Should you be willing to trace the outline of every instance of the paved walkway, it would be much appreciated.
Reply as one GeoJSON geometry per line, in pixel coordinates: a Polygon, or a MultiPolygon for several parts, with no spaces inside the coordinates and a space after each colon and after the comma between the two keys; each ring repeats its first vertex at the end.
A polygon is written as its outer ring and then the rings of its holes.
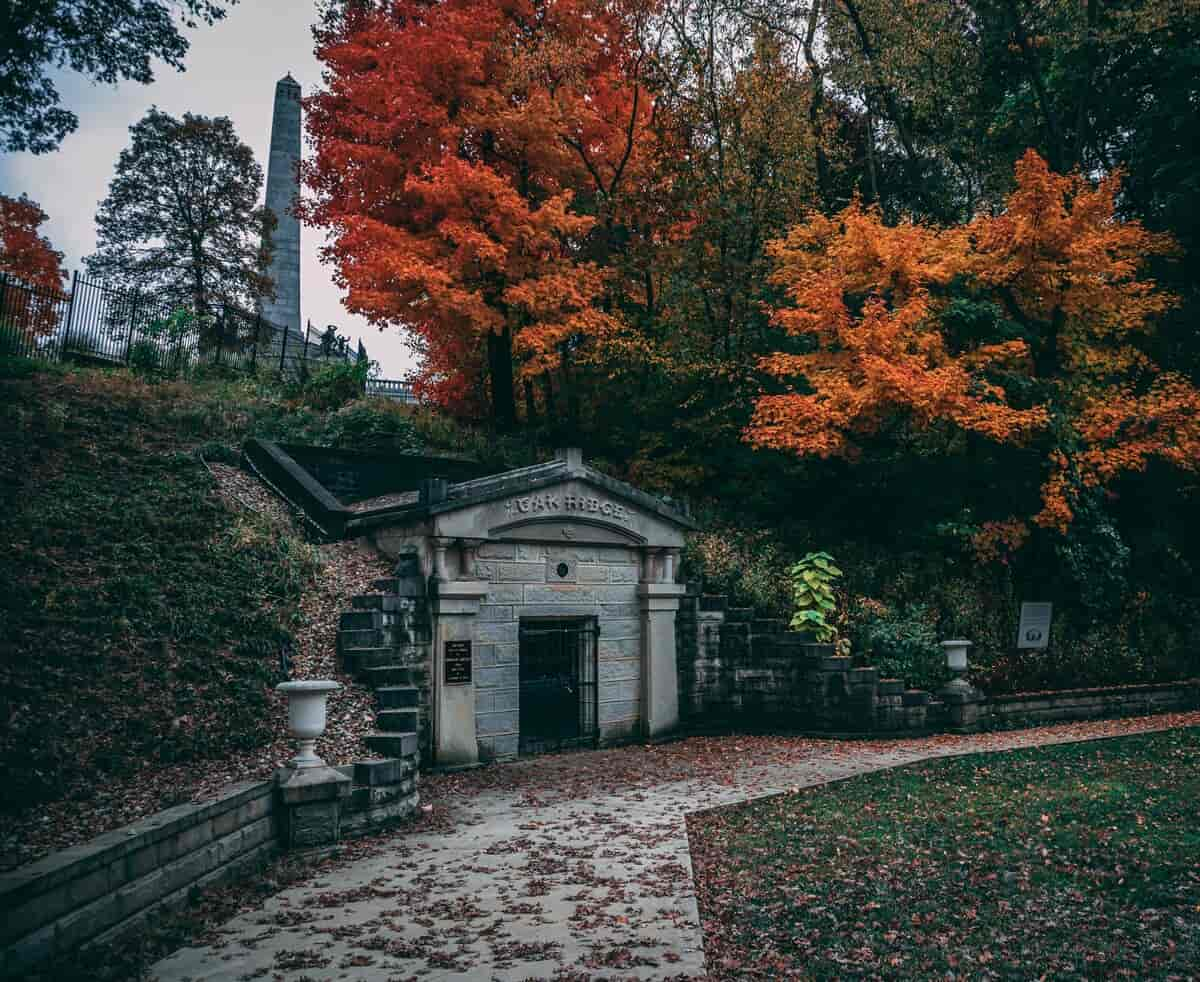
{"type": "MultiPolygon", "coordinates": [[[[791,741],[799,752],[773,756],[772,762],[648,786],[644,782],[543,804],[523,790],[485,790],[451,800],[455,831],[397,833],[379,854],[356,860],[270,898],[262,908],[229,921],[220,931],[222,942],[184,949],[157,964],[150,973],[161,980],[336,979],[476,979],[480,980],[678,978],[702,977],[705,963],[684,817],[690,812],[937,757],[1089,739],[1200,723],[1200,713],[1054,727],[1000,734],[884,742],[791,741]]],[[[646,753],[634,748],[586,755],[619,769],[622,754],[646,753]]],[[[699,742],[703,749],[740,750],[737,736],[699,742]]],[[[563,769],[563,757],[509,766],[563,769]]]]}

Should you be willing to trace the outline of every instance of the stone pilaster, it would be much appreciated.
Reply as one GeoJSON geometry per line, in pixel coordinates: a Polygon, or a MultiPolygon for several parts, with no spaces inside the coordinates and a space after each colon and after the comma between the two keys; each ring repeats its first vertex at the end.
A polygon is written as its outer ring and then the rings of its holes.
{"type": "Polygon", "coordinates": [[[476,621],[481,601],[488,591],[488,582],[473,580],[448,580],[437,583],[437,611],[435,628],[434,677],[434,763],[439,766],[469,766],[478,763],[479,757],[476,730],[476,701],[473,665],[470,682],[447,683],[446,667],[447,644],[457,642],[474,643],[476,621]]]}
{"type": "Polygon", "coordinates": [[[680,717],[678,675],[676,660],[675,620],[680,601],[686,591],[685,585],[667,582],[639,583],[638,590],[642,641],[642,715],[645,736],[652,738],[670,733],[678,727],[680,717]]]}

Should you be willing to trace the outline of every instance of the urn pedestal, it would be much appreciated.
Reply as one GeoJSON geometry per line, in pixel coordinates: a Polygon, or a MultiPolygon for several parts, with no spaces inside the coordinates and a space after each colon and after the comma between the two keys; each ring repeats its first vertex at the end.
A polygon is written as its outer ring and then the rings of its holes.
{"type": "Polygon", "coordinates": [[[288,696],[289,730],[298,742],[298,754],[276,776],[276,789],[280,806],[279,832],[285,849],[320,848],[336,844],[340,838],[341,802],[351,794],[351,777],[328,766],[315,752],[315,742],[326,729],[326,703],[329,694],[340,689],[340,684],[326,680],[307,680],[282,683],[276,689],[288,696]]]}

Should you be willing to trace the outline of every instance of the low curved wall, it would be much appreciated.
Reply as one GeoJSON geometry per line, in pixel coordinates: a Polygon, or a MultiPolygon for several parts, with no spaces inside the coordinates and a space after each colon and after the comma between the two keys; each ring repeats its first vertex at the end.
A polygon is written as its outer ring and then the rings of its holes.
{"type": "MultiPolygon", "coordinates": [[[[136,929],[161,912],[186,907],[193,892],[237,877],[269,861],[280,849],[284,807],[274,779],[231,785],[207,801],[170,808],[0,876],[0,979],[17,978],[84,946],[102,945],[136,929]]],[[[349,796],[340,803],[340,829],[343,838],[366,834],[408,817],[419,807],[416,748],[405,757],[362,761],[340,768],[354,783],[349,796]]]]}
{"type": "Polygon", "coordinates": [[[134,928],[163,909],[184,907],[192,890],[214,884],[267,860],[277,848],[273,801],[274,781],[235,784],[208,802],[175,806],[0,877],[0,910],[5,911],[0,929],[2,977],[15,977],[44,962],[88,944],[102,943],[134,928]]]}

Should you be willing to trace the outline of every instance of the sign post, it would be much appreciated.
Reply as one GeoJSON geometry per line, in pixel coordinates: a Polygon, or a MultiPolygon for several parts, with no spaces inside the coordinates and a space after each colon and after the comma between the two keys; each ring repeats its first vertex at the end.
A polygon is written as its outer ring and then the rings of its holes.
{"type": "Polygon", "coordinates": [[[1046,649],[1048,645],[1052,613],[1052,603],[1022,603],[1017,641],[1017,649],[1046,649]]]}

